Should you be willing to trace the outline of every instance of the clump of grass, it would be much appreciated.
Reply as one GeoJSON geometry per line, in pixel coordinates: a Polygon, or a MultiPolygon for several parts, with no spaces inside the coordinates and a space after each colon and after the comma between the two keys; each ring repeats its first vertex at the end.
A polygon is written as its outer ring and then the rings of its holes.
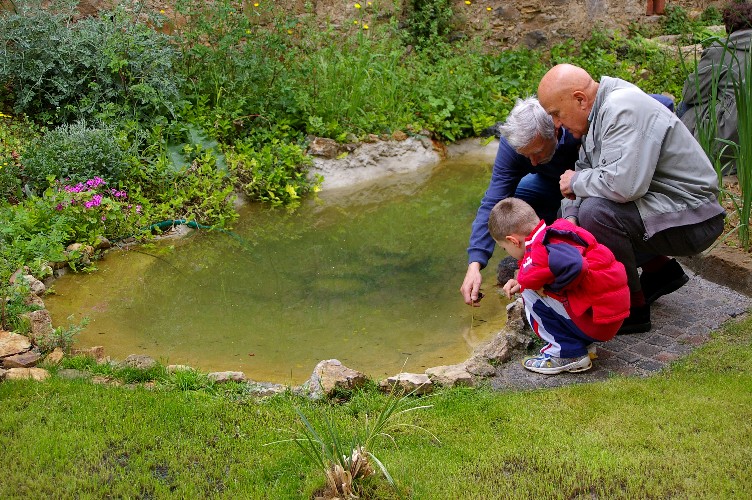
{"type": "Polygon", "coordinates": [[[372,451],[377,440],[382,437],[395,442],[391,432],[400,428],[413,428],[425,432],[438,442],[437,437],[425,428],[401,421],[401,417],[411,412],[432,407],[432,405],[421,405],[412,399],[412,393],[397,397],[392,389],[385,404],[376,414],[375,418],[370,418],[366,413],[365,420],[348,439],[342,435],[334,422],[327,414],[323,414],[323,424],[319,430],[299,408],[295,408],[301,427],[295,434],[293,438],[274,442],[269,444],[294,442],[308,459],[315,463],[326,479],[326,486],[323,493],[325,498],[359,498],[364,491],[365,480],[375,475],[374,464],[379,469],[388,483],[401,498],[398,486],[384,464],[372,451]]]}

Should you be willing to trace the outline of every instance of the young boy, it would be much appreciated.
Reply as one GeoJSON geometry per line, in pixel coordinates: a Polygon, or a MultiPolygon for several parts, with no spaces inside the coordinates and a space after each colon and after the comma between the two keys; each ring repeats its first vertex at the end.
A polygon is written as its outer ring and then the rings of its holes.
{"type": "Polygon", "coordinates": [[[518,198],[508,198],[497,203],[490,213],[489,230],[496,243],[520,262],[516,279],[511,279],[502,287],[508,298],[519,291],[522,296],[527,318],[534,332],[548,344],[540,350],[540,355],[523,359],[523,366],[529,370],[545,374],[586,371],[593,366],[588,352],[590,344],[611,340],[629,314],[630,298],[625,269],[608,248],[598,243],[590,233],[566,220],[558,219],[549,227],[540,219],[530,205],[518,198]]]}

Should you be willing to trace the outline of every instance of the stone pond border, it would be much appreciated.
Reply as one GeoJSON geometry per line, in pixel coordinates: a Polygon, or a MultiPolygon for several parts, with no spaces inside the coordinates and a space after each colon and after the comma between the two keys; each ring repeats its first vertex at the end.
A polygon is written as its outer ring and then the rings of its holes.
{"type": "MultiPolygon", "coordinates": [[[[331,150],[321,157],[313,149],[308,153],[315,156],[313,175],[327,171],[340,172],[343,177],[336,182],[325,184],[323,188],[333,190],[349,186],[342,183],[342,179],[348,179],[355,184],[406,172],[403,165],[412,165],[413,169],[428,167],[446,157],[477,155],[478,161],[492,163],[497,147],[495,140],[485,144],[478,139],[465,140],[445,148],[424,137],[397,136],[383,140],[373,137],[373,142],[347,146],[345,150],[331,150]],[[408,162],[398,160],[403,153],[416,155],[408,162]],[[399,169],[389,167],[397,162],[399,169]]],[[[429,368],[423,373],[399,373],[377,382],[382,390],[422,394],[430,392],[436,387],[476,386],[488,380],[495,387],[501,366],[529,347],[532,337],[524,319],[521,303],[517,301],[509,303],[507,324],[491,340],[477,347],[464,363],[429,368]]],[[[31,330],[28,337],[0,330],[0,380],[29,379],[44,381],[51,373],[37,365],[57,366],[65,355],[59,348],[44,357],[35,345],[37,340],[52,330],[51,318],[41,298],[46,291],[46,284],[26,273],[32,294],[27,301],[41,309],[26,314],[31,330]]],[[[246,384],[248,394],[262,397],[288,391],[314,398],[331,397],[342,391],[352,390],[365,385],[368,379],[364,374],[344,366],[336,358],[319,362],[306,382],[296,387],[250,380],[243,372],[223,371],[207,373],[208,380],[217,384],[232,382],[246,384]]],[[[752,298],[752,255],[720,245],[703,255],[679,259],[683,264],[708,281],[722,285],[752,298]]],[[[87,349],[74,349],[70,354],[92,356],[97,362],[144,369],[154,366],[158,362],[147,356],[133,354],[121,362],[109,360],[101,346],[87,349]]],[[[68,258],[76,265],[84,265],[111,246],[105,239],[100,239],[95,246],[72,245],[67,248],[68,258]]],[[[94,383],[120,384],[119,382],[77,370],[63,369],[57,371],[57,376],[65,378],[88,378],[94,383]]],[[[47,283],[67,271],[66,263],[51,263],[47,283]]],[[[184,365],[166,365],[167,372],[194,369],[184,365]]],[[[184,228],[179,226],[168,237],[185,234],[184,228]]],[[[318,146],[333,147],[324,140],[318,146]]],[[[140,385],[151,387],[154,382],[148,382],[140,385]]]]}

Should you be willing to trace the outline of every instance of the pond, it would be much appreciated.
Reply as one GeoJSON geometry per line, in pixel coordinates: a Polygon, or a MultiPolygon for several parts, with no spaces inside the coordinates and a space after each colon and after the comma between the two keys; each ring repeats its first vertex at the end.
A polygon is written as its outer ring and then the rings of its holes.
{"type": "Polygon", "coordinates": [[[103,346],[112,359],[123,359],[130,354],[145,354],[166,363],[185,364],[206,371],[242,370],[249,379],[295,385],[307,380],[318,361],[335,358],[377,380],[404,371],[421,373],[428,367],[463,362],[477,344],[488,339],[504,325],[506,301],[493,291],[498,253],[483,273],[485,298],[479,309],[465,306],[458,291],[466,269],[466,248],[471,223],[490,176],[491,161],[482,156],[464,155],[409,174],[387,177],[354,189],[327,190],[292,213],[253,204],[241,209],[241,217],[231,232],[197,230],[182,239],[162,240],[155,244],[108,252],[93,274],[66,274],[54,283],[54,294],[44,299],[57,327],[89,317],[90,323],[77,338],[77,347],[103,346]]]}

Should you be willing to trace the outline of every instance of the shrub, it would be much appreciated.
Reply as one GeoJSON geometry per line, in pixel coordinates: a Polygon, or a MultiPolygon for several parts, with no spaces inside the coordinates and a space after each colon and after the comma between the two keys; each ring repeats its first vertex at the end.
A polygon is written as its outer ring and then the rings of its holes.
{"type": "Polygon", "coordinates": [[[83,118],[131,116],[143,121],[171,115],[178,98],[177,76],[171,71],[174,52],[166,38],[143,23],[135,22],[124,8],[118,8],[109,15],[74,22],[72,10],[65,8],[64,2],[57,2],[48,10],[24,3],[17,12],[0,15],[0,41],[4,50],[0,51],[0,86],[8,94],[0,99],[12,101],[15,112],[32,115],[39,121],[57,124],[83,118]]]}
{"type": "Polygon", "coordinates": [[[63,125],[52,130],[35,141],[22,159],[24,169],[30,188],[37,191],[49,186],[49,179],[62,180],[75,183],[98,177],[105,179],[108,183],[115,184],[122,179],[126,170],[126,152],[116,139],[114,129],[107,127],[97,128],[89,127],[84,121],[70,125],[63,125]]]}

